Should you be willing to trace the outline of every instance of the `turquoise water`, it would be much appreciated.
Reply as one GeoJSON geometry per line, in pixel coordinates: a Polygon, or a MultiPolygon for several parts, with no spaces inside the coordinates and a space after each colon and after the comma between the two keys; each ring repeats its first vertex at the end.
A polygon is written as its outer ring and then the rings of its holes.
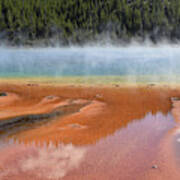
{"type": "Polygon", "coordinates": [[[128,75],[137,76],[143,75],[163,76],[167,76],[172,79],[175,78],[176,80],[180,73],[180,54],[179,47],[163,46],[165,47],[131,47],[127,48],[117,47],[103,47],[67,48],[38,48],[34,49],[22,48],[0,48],[0,77],[12,77],[47,76],[57,77],[68,76],[124,76],[128,75]]]}

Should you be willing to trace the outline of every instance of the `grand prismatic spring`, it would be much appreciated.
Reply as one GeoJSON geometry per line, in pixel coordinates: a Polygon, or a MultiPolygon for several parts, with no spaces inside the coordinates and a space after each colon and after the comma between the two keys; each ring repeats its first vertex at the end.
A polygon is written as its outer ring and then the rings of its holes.
{"type": "Polygon", "coordinates": [[[66,48],[0,48],[0,175],[0,180],[118,180],[180,180],[180,130],[179,126],[180,118],[180,60],[179,46],[168,46],[144,47],[140,46],[120,47],[88,47],[80,48],[76,47],[66,48]]]}

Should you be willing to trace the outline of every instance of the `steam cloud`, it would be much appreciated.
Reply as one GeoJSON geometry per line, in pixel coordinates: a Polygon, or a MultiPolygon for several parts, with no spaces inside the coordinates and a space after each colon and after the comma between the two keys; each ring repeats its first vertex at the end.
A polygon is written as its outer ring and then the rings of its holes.
{"type": "Polygon", "coordinates": [[[132,45],[125,48],[121,47],[109,46],[111,45],[102,47],[98,46],[94,47],[92,46],[80,48],[81,47],[59,48],[19,48],[21,49],[13,48],[0,48],[0,77],[15,76],[19,77],[40,76],[49,76],[53,77],[70,76],[134,76],[130,78],[133,81],[137,81],[136,76],[145,75],[151,75],[155,76],[155,80],[159,78],[160,80],[160,76],[169,76],[166,80],[177,81],[177,77],[180,73],[180,56],[179,45],[175,46],[166,45],[162,46],[146,46],[132,45]]]}

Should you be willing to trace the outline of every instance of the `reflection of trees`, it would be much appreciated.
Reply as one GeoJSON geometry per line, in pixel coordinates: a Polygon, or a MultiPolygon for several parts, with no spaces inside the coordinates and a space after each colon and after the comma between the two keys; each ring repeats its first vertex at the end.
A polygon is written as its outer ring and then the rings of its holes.
{"type": "Polygon", "coordinates": [[[45,126],[41,126],[35,129],[30,129],[17,134],[12,136],[20,141],[27,142],[36,141],[41,143],[46,142],[46,143],[53,142],[54,144],[58,144],[62,142],[66,144],[71,143],[78,145],[92,144],[105,137],[110,135],[114,133],[118,130],[125,127],[134,120],[139,120],[144,118],[147,113],[152,113],[154,116],[158,111],[165,115],[169,112],[171,108],[170,97],[174,96],[178,96],[178,91],[174,91],[170,89],[161,87],[163,88],[152,87],[148,87],[132,88],[133,87],[115,88],[88,88],[82,87],[56,88],[50,88],[45,91],[38,87],[31,91],[31,96],[36,98],[37,91],[39,91],[38,96],[42,92],[42,96],[46,94],[46,96],[50,94],[54,94],[72,98],[77,98],[96,99],[95,94],[100,94],[103,96],[97,100],[100,102],[104,102],[106,104],[99,112],[97,107],[89,109],[87,107],[87,111],[76,113],[59,119],[59,120],[45,126]],[[78,128],[78,125],[82,126],[87,128],[78,128]],[[73,124],[77,126],[68,126],[73,124]],[[90,113],[95,112],[96,109],[96,113],[90,113]]]}

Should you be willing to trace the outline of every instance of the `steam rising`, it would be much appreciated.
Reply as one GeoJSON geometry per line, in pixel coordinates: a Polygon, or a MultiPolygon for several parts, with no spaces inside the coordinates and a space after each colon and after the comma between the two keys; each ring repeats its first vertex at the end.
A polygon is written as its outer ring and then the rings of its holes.
{"type": "Polygon", "coordinates": [[[145,76],[152,76],[156,79],[161,80],[160,78],[163,76],[167,76],[165,80],[177,81],[179,79],[177,77],[180,73],[180,55],[179,46],[147,46],[143,47],[141,46],[133,45],[125,48],[121,47],[106,46],[102,47],[99,46],[95,47],[85,47],[81,48],[77,47],[65,48],[38,48],[34,49],[30,48],[0,48],[0,77],[14,76],[18,77],[41,76],[60,77],[65,76],[131,76],[133,81],[137,81],[137,77],[142,75],[145,76]]]}

